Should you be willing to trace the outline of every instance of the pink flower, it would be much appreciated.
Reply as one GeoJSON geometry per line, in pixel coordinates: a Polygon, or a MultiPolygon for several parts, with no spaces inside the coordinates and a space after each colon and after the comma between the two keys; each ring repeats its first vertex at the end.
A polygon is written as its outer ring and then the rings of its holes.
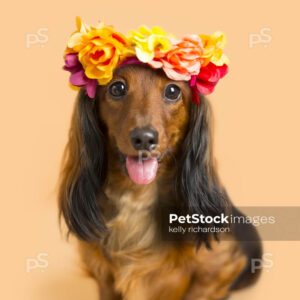
{"type": "Polygon", "coordinates": [[[85,89],[87,94],[90,98],[94,98],[96,93],[97,84],[98,84],[96,79],[91,79],[86,77],[83,67],[79,61],[78,59],[78,55],[77,54],[69,53],[70,54],[66,54],[65,60],[65,64],[63,68],[65,70],[70,72],[71,74],[69,81],[74,86],[81,87],[85,89]]]}
{"type": "Polygon", "coordinates": [[[192,90],[193,95],[192,96],[194,102],[198,104],[200,103],[198,95],[198,93],[205,95],[212,93],[218,81],[226,75],[228,71],[228,67],[225,63],[221,66],[217,66],[214,64],[210,62],[209,64],[204,67],[201,67],[200,72],[197,76],[192,76],[190,83],[192,90]]]}
{"type": "Polygon", "coordinates": [[[155,68],[163,68],[166,74],[170,79],[177,80],[182,80],[186,81],[190,80],[192,75],[198,75],[201,65],[201,56],[203,52],[202,42],[198,35],[188,35],[181,40],[174,43],[172,49],[165,53],[160,53],[155,59],[149,62],[149,65],[155,68]]]}

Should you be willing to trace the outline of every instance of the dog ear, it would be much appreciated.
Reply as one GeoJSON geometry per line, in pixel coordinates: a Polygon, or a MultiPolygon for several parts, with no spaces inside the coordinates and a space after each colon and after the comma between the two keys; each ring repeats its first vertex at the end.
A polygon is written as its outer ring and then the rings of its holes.
{"type": "MultiPolygon", "coordinates": [[[[190,110],[190,117],[186,137],[183,146],[183,153],[182,158],[180,179],[181,193],[185,201],[188,213],[194,213],[206,216],[215,216],[226,212],[229,202],[226,192],[220,184],[215,168],[213,158],[212,144],[211,127],[212,123],[211,118],[211,109],[208,101],[202,96],[200,96],[200,104],[191,103],[190,110]]],[[[198,242],[206,241],[209,235],[200,233],[198,237],[198,242]]]]}
{"type": "Polygon", "coordinates": [[[100,124],[99,116],[97,112],[98,100],[98,94],[94,99],[90,99],[83,89],[79,93],[73,114],[69,136],[69,140],[65,150],[59,194],[60,215],[64,217],[65,221],[70,232],[76,234],[80,239],[88,241],[96,239],[105,229],[105,225],[101,213],[99,198],[104,197],[103,187],[106,177],[107,170],[104,137],[100,124]]]}

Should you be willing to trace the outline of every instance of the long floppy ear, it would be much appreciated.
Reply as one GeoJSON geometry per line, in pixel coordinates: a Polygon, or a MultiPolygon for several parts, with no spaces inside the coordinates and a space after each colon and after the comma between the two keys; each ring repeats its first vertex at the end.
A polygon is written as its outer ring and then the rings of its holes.
{"type": "MultiPolygon", "coordinates": [[[[190,116],[187,134],[184,143],[180,177],[181,187],[181,191],[187,205],[188,213],[194,213],[206,216],[215,216],[226,212],[229,202],[226,192],[221,186],[216,173],[214,163],[212,147],[211,124],[211,109],[208,101],[202,96],[200,96],[200,104],[191,103],[190,110],[190,116]]],[[[200,233],[198,236],[199,242],[206,241],[209,235],[200,233]]]]}
{"type": "Polygon", "coordinates": [[[79,93],[73,114],[68,143],[66,147],[63,164],[59,194],[60,215],[64,217],[65,221],[70,232],[76,234],[80,239],[88,241],[97,239],[105,229],[105,225],[101,213],[99,198],[105,196],[102,188],[105,182],[107,169],[104,139],[97,110],[98,100],[98,94],[94,99],[90,99],[83,89],[79,93]]]}

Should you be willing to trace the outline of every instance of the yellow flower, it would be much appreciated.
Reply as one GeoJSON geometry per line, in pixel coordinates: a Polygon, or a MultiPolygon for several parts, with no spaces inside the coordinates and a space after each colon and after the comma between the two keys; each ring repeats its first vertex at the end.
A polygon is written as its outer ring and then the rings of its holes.
{"type": "Polygon", "coordinates": [[[204,66],[211,62],[218,66],[222,66],[223,64],[227,64],[229,63],[229,59],[227,57],[223,52],[223,48],[225,47],[227,40],[225,34],[219,31],[218,31],[213,34],[209,36],[210,35],[200,35],[200,37],[202,41],[204,49],[204,52],[201,57],[204,60],[203,65],[204,66]]]}
{"type": "Polygon", "coordinates": [[[71,36],[68,42],[68,47],[66,51],[68,53],[78,53],[78,58],[84,69],[86,77],[93,79],[97,79],[99,84],[102,85],[107,84],[112,78],[114,70],[121,61],[127,56],[134,55],[134,51],[129,46],[129,42],[122,34],[115,31],[112,26],[107,26],[102,22],[95,27],[91,27],[81,22],[80,18],[77,18],[77,30],[71,36]]]}
{"type": "Polygon", "coordinates": [[[151,29],[145,26],[141,26],[138,31],[133,30],[129,31],[127,36],[132,46],[135,46],[136,55],[139,60],[146,63],[150,62],[156,55],[156,53],[164,53],[171,49],[172,44],[171,41],[171,37],[167,35],[165,31],[159,27],[154,27],[151,29]]]}

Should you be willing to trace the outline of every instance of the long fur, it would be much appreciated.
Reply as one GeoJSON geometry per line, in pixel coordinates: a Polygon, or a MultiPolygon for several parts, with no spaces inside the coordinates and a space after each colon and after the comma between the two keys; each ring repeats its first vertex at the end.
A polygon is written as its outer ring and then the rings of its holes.
{"type": "MultiPolygon", "coordinates": [[[[190,110],[190,116],[187,134],[183,146],[182,165],[180,177],[180,183],[183,199],[186,199],[189,213],[194,213],[207,216],[214,216],[228,212],[229,200],[225,190],[221,185],[217,176],[215,168],[213,154],[211,120],[211,109],[207,100],[201,95],[199,105],[192,103],[190,110]]],[[[207,241],[207,234],[198,234],[198,242],[207,241]]]]}
{"type": "Polygon", "coordinates": [[[99,196],[105,197],[103,186],[106,180],[107,166],[106,151],[103,132],[101,131],[99,118],[96,112],[97,103],[95,99],[91,100],[82,89],[79,94],[73,115],[72,123],[75,125],[70,129],[69,137],[69,141],[66,149],[64,167],[62,176],[62,180],[59,197],[60,210],[70,231],[79,238],[86,241],[92,241],[98,239],[100,235],[105,229],[105,225],[101,213],[101,209],[99,200],[99,196]]]}
{"type": "MultiPolygon", "coordinates": [[[[82,89],[79,94],[73,115],[73,126],[70,130],[68,143],[65,155],[65,166],[63,172],[59,198],[60,208],[62,214],[70,231],[79,238],[86,241],[96,241],[106,229],[102,216],[99,198],[106,198],[104,191],[107,173],[107,157],[105,144],[106,138],[104,129],[97,113],[98,109],[97,96],[91,100],[82,89]]],[[[179,188],[175,186],[181,193],[182,199],[186,200],[187,213],[195,213],[213,216],[218,215],[226,210],[229,204],[228,198],[217,177],[214,165],[212,149],[211,132],[211,110],[209,104],[205,98],[201,96],[201,105],[192,103],[190,109],[190,116],[187,133],[182,148],[181,168],[179,168],[177,181],[179,188]]],[[[198,242],[205,241],[207,234],[198,234],[198,242]]]]}
{"type": "MultiPolygon", "coordinates": [[[[152,237],[156,236],[158,242],[160,233],[153,230],[164,230],[166,217],[170,209],[183,214],[195,214],[214,216],[233,212],[237,213],[230,201],[218,178],[214,164],[211,129],[212,121],[210,105],[204,97],[200,97],[200,105],[191,103],[189,107],[189,117],[182,143],[178,154],[174,156],[177,170],[151,190],[151,186],[139,191],[140,196],[146,198],[156,192],[159,199],[149,211],[134,203],[126,209],[126,217],[118,216],[122,220],[130,220],[132,214],[143,212],[141,215],[132,215],[129,232],[126,231],[126,224],[119,223],[119,228],[112,229],[118,218],[111,220],[106,224],[106,205],[111,202],[106,192],[109,170],[109,141],[107,129],[100,118],[99,114],[100,88],[98,88],[95,98],[91,100],[82,89],[78,96],[73,114],[68,143],[64,155],[59,194],[59,202],[60,214],[64,219],[69,231],[82,241],[87,265],[96,266],[104,259],[105,253],[99,254],[99,249],[92,246],[105,241],[109,244],[118,245],[121,236],[124,245],[129,241],[140,240],[144,230],[150,231],[146,245],[152,245],[152,237]],[[107,239],[111,230],[118,233],[111,240],[107,239]],[[156,222],[156,226],[151,225],[156,222]]],[[[249,276],[249,263],[252,258],[258,258],[262,255],[258,235],[255,245],[249,253],[241,241],[242,237],[237,227],[233,233],[241,246],[233,245],[223,249],[231,249],[240,248],[247,257],[247,268],[241,274],[242,285],[237,279],[231,287],[247,286],[247,281],[252,282],[256,281],[257,274],[249,276]]],[[[236,250],[226,250],[228,255],[226,259],[230,261],[232,257],[236,257],[230,266],[240,272],[242,265],[240,254],[236,254],[236,250]]],[[[196,245],[200,246],[203,241],[209,249],[211,241],[216,245],[209,235],[200,232],[196,237],[196,245]]],[[[205,263],[205,256],[214,261],[214,255],[201,250],[204,255],[200,260],[209,273],[209,263],[217,264],[215,261],[205,263]]],[[[161,265],[169,254],[163,250],[161,255],[155,251],[157,266],[161,265]]],[[[175,247],[174,259],[185,261],[184,255],[175,247]]],[[[130,285],[130,278],[126,275],[118,286],[130,285]]],[[[224,278],[238,278],[236,271],[232,271],[234,275],[224,275],[224,278]]],[[[216,261],[220,261],[220,267],[224,262],[219,259],[221,251],[216,251],[216,261]]],[[[125,265],[130,268],[127,260],[128,255],[124,251],[125,265]]],[[[99,273],[100,264],[98,269],[90,272],[94,274],[99,273]]],[[[187,249],[188,256],[192,256],[190,248],[187,249]]],[[[114,275],[107,271],[109,279],[114,275]]],[[[155,266],[148,263],[149,270],[155,266]]],[[[133,270],[123,274],[134,274],[133,270]]],[[[197,290],[198,280],[194,282],[197,290]]],[[[219,269],[214,264],[215,272],[219,269]]],[[[119,188],[116,182],[114,188],[119,188]]],[[[103,265],[109,265],[106,260],[103,265]]],[[[135,270],[134,264],[130,269],[135,270]]],[[[219,226],[217,223],[210,226],[219,226]]],[[[121,205],[118,210],[122,212],[121,205]]],[[[225,269],[224,274],[229,274],[225,269]]],[[[198,275],[201,281],[202,275],[198,275]]],[[[136,247],[135,252],[140,250],[136,247]]],[[[139,244],[143,243],[142,239],[139,244]]]]}

